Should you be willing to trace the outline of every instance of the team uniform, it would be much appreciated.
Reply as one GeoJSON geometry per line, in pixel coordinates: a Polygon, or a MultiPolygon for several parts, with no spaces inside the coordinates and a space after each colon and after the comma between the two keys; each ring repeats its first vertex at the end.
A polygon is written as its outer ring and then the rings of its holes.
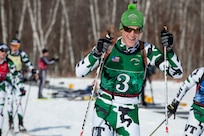
{"type": "Polygon", "coordinates": [[[196,91],[195,95],[193,99],[193,103],[190,110],[188,120],[185,127],[184,134],[186,136],[201,136],[204,130],[204,67],[200,67],[200,68],[195,69],[188,77],[184,82],[180,88],[175,98],[178,102],[180,102],[187,92],[189,90],[194,86],[196,85],[196,91]]]}
{"type": "MultiPolygon", "coordinates": [[[[16,104],[18,107],[17,112],[18,114],[19,126],[20,131],[21,129],[20,127],[23,126],[23,110],[21,102],[22,97],[26,94],[25,93],[23,82],[23,73],[22,68],[24,63],[27,67],[28,67],[30,71],[32,71],[33,74],[34,68],[31,62],[30,61],[28,56],[24,51],[18,50],[18,51],[14,53],[11,51],[9,52],[8,57],[9,59],[13,61],[16,67],[16,71],[15,71],[14,75],[10,75],[11,80],[12,78],[12,83],[11,85],[7,87],[8,99],[8,106],[9,124],[9,128],[12,129],[13,129],[14,125],[13,127],[13,105],[14,97],[15,95],[16,104]]],[[[26,129],[22,128],[22,131],[26,131],[24,130],[26,129]]]]}
{"type": "MultiPolygon", "coordinates": [[[[5,103],[6,96],[7,92],[6,91],[6,87],[10,84],[12,79],[10,79],[8,75],[10,74],[14,74],[15,70],[15,66],[13,62],[7,58],[4,58],[6,59],[2,59],[4,60],[0,62],[0,134],[1,136],[1,131],[3,127],[3,110],[5,103]]],[[[2,43],[0,49],[4,49],[8,50],[8,47],[6,45],[2,45],[2,43]]]]}
{"type": "MultiPolygon", "coordinates": [[[[139,136],[140,134],[138,112],[138,97],[141,92],[142,86],[144,81],[146,69],[144,64],[155,66],[162,71],[164,71],[165,65],[164,59],[162,52],[155,46],[146,42],[137,41],[133,47],[128,48],[122,41],[120,37],[116,42],[111,51],[105,60],[103,68],[101,74],[101,79],[100,88],[98,91],[98,96],[96,100],[94,110],[93,117],[93,121],[92,136],[102,135],[103,136],[111,136],[115,131],[118,135],[129,136],[139,136]],[[145,48],[140,48],[143,46],[145,48]]],[[[82,60],[76,65],[76,75],[79,77],[83,77],[87,75],[97,67],[99,63],[100,59],[94,56],[92,52],[91,52],[82,60]]],[[[167,65],[168,63],[167,71],[168,75],[174,78],[178,78],[182,77],[183,72],[180,61],[177,56],[173,51],[174,50],[169,50],[167,54],[167,65]]]]}

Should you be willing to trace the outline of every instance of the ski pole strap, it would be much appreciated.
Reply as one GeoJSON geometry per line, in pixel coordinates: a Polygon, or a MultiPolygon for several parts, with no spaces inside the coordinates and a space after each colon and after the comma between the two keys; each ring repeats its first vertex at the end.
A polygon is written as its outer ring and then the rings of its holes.
{"type": "Polygon", "coordinates": [[[140,50],[143,58],[143,62],[146,69],[147,66],[147,61],[146,52],[144,48],[144,42],[143,41],[139,41],[140,45],[140,50]]]}
{"type": "MultiPolygon", "coordinates": [[[[143,62],[145,74],[144,75],[143,80],[145,80],[147,72],[147,59],[146,52],[144,46],[144,42],[143,41],[139,41],[141,54],[142,54],[143,62]]],[[[142,89],[143,88],[141,88],[140,93],[142,89]]]]}

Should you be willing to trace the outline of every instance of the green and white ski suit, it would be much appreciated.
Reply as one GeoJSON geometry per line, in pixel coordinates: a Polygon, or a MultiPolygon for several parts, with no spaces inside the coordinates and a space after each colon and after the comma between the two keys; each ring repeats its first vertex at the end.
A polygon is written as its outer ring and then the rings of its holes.
{"type": "Polygon", "coordinates": [[[30,61],[28,56],[24,51],[18,50],[17,52],[13,53],[10,51],[9,55],[8,53],[8,58],[12,60],[14,63],[16,67],[16,71],[15,71],[14,75],[10,75],[11,80],[12,78],[12,83],[11,85],[7,87],[8,99],[8,107],[9,123],[12,123],[13,121],[13,106],[14,98],[15,96],[16,104],[17,106],[18,104],[18,109],[17,113],[18,113],[19,124],[23,124],[23,110],[21,102],[22,96],[23,98],[22,91],[24,91],[23,78],[23,70],[22,72],[23,64],[24,64],[28,67],[31,72],[34,68],[31,62],[30,61]]]}
{"type": "Polygon", "coordinates": [[[204,130],[204,67],[199,67],[192,72],[183,83],[180,88],[177,94],[176,95],[175,99],[180,102],[187,92],[193,88],[195,86],[196,86],[195,93],[195,95],[193,99],[193,103],[190,110],[187,123],[186,124],[184,131],[184,136],[201,136],[204,130]]]}
{"type": "Polygon", "coordinates": [[[2,129],[3,125],[3,110],[5,103],[6,96],[7,92],[6,91],[6,87],[10,85],[12,81],[11,82],[12,78],[11,80],[10,75],[14,74],[15,70],[15,66],[13,62],[10,60],[6,58],[1,62],[0,63],[0,129],[2,129]]]}
{"type": "MultiPolygon", "coordinates": [[[[139,136],[140,134],[138,112],[138,97],[140,93],[144,79],[145,74],[145,70],[144,59],[145,58],[148,64],[157,66],[163,72],[165,67],[164,58],[162,52],[155,46],[146,42],[144,42],[145,57],[143,58],[142,51],[139,46],[143,45],[139,41],[135,44],[133,48],[128,48],[123,44],[121,42],[121,38],[119,38],[113,47],[111,52],[105,60],[104,65],[102,69],[101,78],[100,88],[98,91],[98,96],[96,100],[94,109],[93,120],[92,136],[112,136],[116,133],[122,136],[139,136]]],[[[83,59],[76,65],[76,75],[79,77],[84,77],[92,71],[98,66],[100,59],[93,56],[92,51],[83,59]]],[[[172,50],[167,52],[167,61],[168,65],[167,72],[170,76],[174,78],[178,78],[182,77],[183,70],[180,62],[176,54],[172,50]]]]}

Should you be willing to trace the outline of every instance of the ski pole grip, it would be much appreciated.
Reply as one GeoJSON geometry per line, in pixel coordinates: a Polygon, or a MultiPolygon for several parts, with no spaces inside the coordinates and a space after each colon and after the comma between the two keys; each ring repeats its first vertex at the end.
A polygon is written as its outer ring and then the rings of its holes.
{"type": "Polygon", "coordinates": [[[166,33],[168,30],[167,26],[164,26],[161,32],[162,33],[166,33]]]}
{"type": "Polygon", "coordinates": [[[111,41],[112,44],[112,40],[115,38],[111,37],[111,35],[110,31],[107,31],[106,38],[106,39],[111,41]]]}
{"type": "Polygon", "coordinates": [[[164,26],[164,30],[167,31],[168,30],[167,26],[164,26]]]}

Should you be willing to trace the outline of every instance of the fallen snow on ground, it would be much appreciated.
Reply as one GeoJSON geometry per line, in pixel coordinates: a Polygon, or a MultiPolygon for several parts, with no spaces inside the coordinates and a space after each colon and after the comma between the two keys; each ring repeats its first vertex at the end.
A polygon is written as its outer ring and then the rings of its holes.
{"type": "MultiPolygon", "coordinates": [[[[85,115],[86,109],[87,111],[88,100],[84,101],[74,100],[69,100],[66,98],[51,98],[50,93],[56,91],[51,88],[49,89],[44,89],[44,95],[50,99],[45,100],[41,100],[37,99],[38,87],[32,85],[26,84],[25,87],[27,91],[27,95],[23,98],[22,102],[24,107],[27,100],[27,105],[24,120],[24,124],[27,129],[29,134],[33,136],[79,136],[82,129],[82,126],[85,115]]],[[[168,121],[169,136],[181,136],[183,132],[186,121],[187,121],[188,111],[192,103],[192,99],[194,95],[195,88],[192,88],[187,94],[184,98],[181,105],[178,110],[175,121],[172,116],[168,121]]],[[[145,108],[141,107],[139,110],[140,123],[141,129],[141,136],[148,136],[165,118],[165,108],[161,108],[157,109],[153,108],[145,108]]],[[[94,79],[86,78],[49,78],[49,84],[53,85],[66,87],[73,86],[74,89],[85,89],[87,85],[91,85],[94,79]]],[[[164,81],[153,81],[152,84],[154,102],[161,105],[165,106],[165,85],[164,81]]],[[[176,94],[178,89],[182,82],[168,81],[168,102],[170,103],[176,94]]],[[[92,112],[94,101],[92,101],[89,108],[84,131],[84,136],[91,136],[92,112]]],[[[5,105],[4,109],[4,113],[3,136],[8,130],[8,119],[6,110],[8,105],[5,105]]],[[[165,122],[154,134],[154,136],[162,136],[166,135],[165,126],[166,128],[165,122]]],[[[152,95],[150,89],[150,84],[147,82],[145,94],[152,99],[152,95]]],[[[18,130],[17,122],[18,123],[17,117],[15,117],[15,131],[19,131],[18,130]]],[[[19,136],[22,135],[23,134],[18,134],[19,136]]]]}

